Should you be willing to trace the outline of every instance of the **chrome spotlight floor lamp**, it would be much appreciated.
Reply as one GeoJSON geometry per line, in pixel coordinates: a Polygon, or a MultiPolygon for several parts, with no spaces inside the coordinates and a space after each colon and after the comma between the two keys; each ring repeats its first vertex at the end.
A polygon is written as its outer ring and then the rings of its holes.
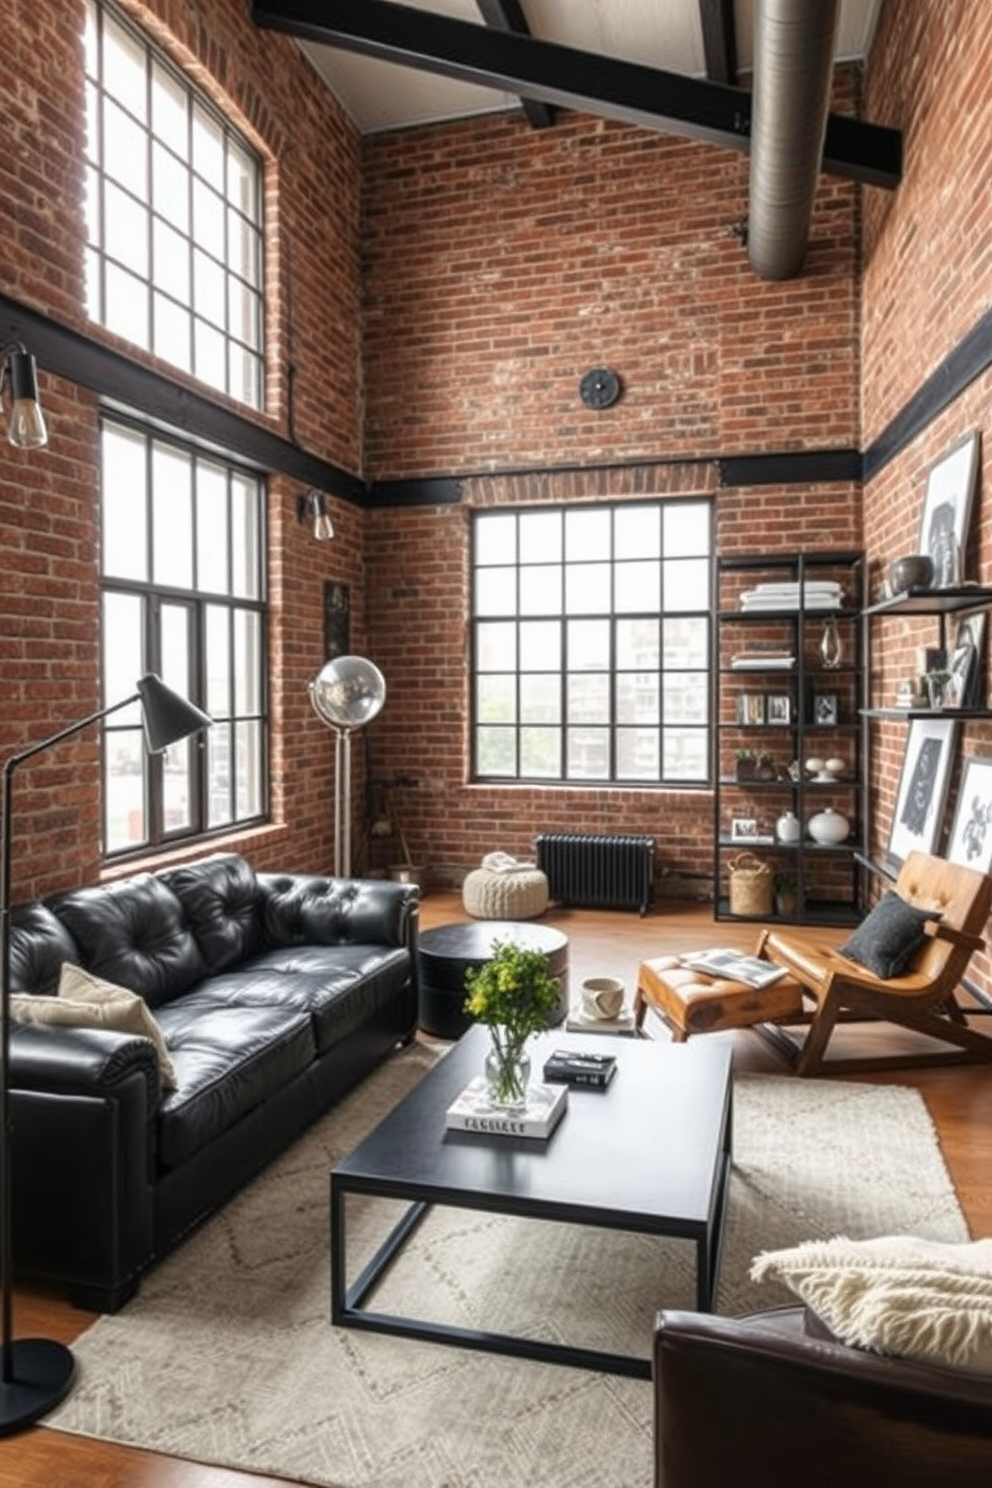
{"type": "Polygon", "coordinates": [[[3,769],[2,802],[2,837],[0,841],[0,1083],[0,1271],[2,1275],[2,1377],[0,1381],[0,1436],[10,1434],[38,1420],[62,1400],[71,1386],[75,1367],[72,1352],[62,1343],[45,1339],[13,1339],[12,1144],[9,1080],[10,1036],[10,923],[12,830],[11,819],[13,776],[20,765],[115,712],[137,702],[141,703],[146,749],[155,754],[210,725],[211,720],[201,710],[168,688],[154,673],[146,674],[137,684],[136,694],[90,715],[7,759],[3,769]]]}
{"type": "Polygon", "coordinates": [[[372,721],[383,707],[386,694],[385,680],[377,667],[365,658],[354,656],[343,656],[327,662],[310,684],[311,701],[319,717],[336,732],[335,765],[334,874],[337,878],[351,875],[351,769],[350,752],[352,732],[372,721]]]}

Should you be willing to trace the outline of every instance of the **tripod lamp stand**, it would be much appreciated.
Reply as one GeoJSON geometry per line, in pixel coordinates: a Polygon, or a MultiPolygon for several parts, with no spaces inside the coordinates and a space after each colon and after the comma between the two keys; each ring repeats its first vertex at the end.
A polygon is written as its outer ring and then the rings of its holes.
{"type": "Polygon", "coordinates": [[[71,1386],[75,1367],[72,1352],[60,1342],[43,1339],[13,1340],[12,1157],[9,1078],[10,1030],[10,926],[12,825],[11,820],[13,776],[18,766],[119,710],[140,701],[147,751],[155,754],[210,725],[211,720],[204,712],[168,688],[154,673],[148,673],[138,681],[134,695],[92,714],[8,758],[3,768],[2,803],[2,837],[0,841],[0,1289],[0,1353],[0,1436],[17,1431],[42,1417],[63,1399],[71,1386]]]}

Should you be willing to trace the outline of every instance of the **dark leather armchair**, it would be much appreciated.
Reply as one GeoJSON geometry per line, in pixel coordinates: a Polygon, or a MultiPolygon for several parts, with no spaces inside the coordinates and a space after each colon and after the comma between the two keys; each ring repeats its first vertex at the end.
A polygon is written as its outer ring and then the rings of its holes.
{"type": "Polygon", "coordinates": [[[992,1379],[924,1366],[851,1348],[834,1339],[804,1307],[787,1307],[736,1319],[670,1310],[659,1314],[654,1338],[655,1488],[751,1488],[876,1488],[891,1483],[903,1488],[984,1488],[992,1481],[992,1379]]]}

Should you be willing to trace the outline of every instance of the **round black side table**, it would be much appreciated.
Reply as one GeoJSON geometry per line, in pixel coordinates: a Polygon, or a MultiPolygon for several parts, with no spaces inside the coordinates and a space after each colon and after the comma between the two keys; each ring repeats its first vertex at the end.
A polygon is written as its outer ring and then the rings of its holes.
{"type": "Polygon", "coordinates": [[[569,1005],[567,936],[558,930],[529,923],[486,920],[444,925],[421,932],[419,940],[419,1024],[422,1031],[444,1038],[456,1039],[466,1031],[472,1021],[464,1011],[466,970],[485,964],[491,958],[493,941],[511,941],[526,949],[540,951],[549,956],[551,974],[559,981],[560,993],[559,1006],[553,1022],[558,1025],[565,1018],[569,1005]]]}

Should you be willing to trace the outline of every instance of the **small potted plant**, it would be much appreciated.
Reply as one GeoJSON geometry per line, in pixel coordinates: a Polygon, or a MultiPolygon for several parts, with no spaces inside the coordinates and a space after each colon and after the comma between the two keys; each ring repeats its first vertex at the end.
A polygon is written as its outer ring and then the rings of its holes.
{"type": "Polygon", "coordinates": [[[797,913],[799,902],[797,878],[794,873],[788,870],[780,870],[775,873],[773,880],[773,890],[775,902],[776,913],[782,916],[792,916],[797,913]]]}
{"type": "Polygon", "coordinates": [[[735,761],[735,778],[739,781],[751,781],[757,778],[758,756],[754,749],[744,748],[736,750],[735,761]]]}

